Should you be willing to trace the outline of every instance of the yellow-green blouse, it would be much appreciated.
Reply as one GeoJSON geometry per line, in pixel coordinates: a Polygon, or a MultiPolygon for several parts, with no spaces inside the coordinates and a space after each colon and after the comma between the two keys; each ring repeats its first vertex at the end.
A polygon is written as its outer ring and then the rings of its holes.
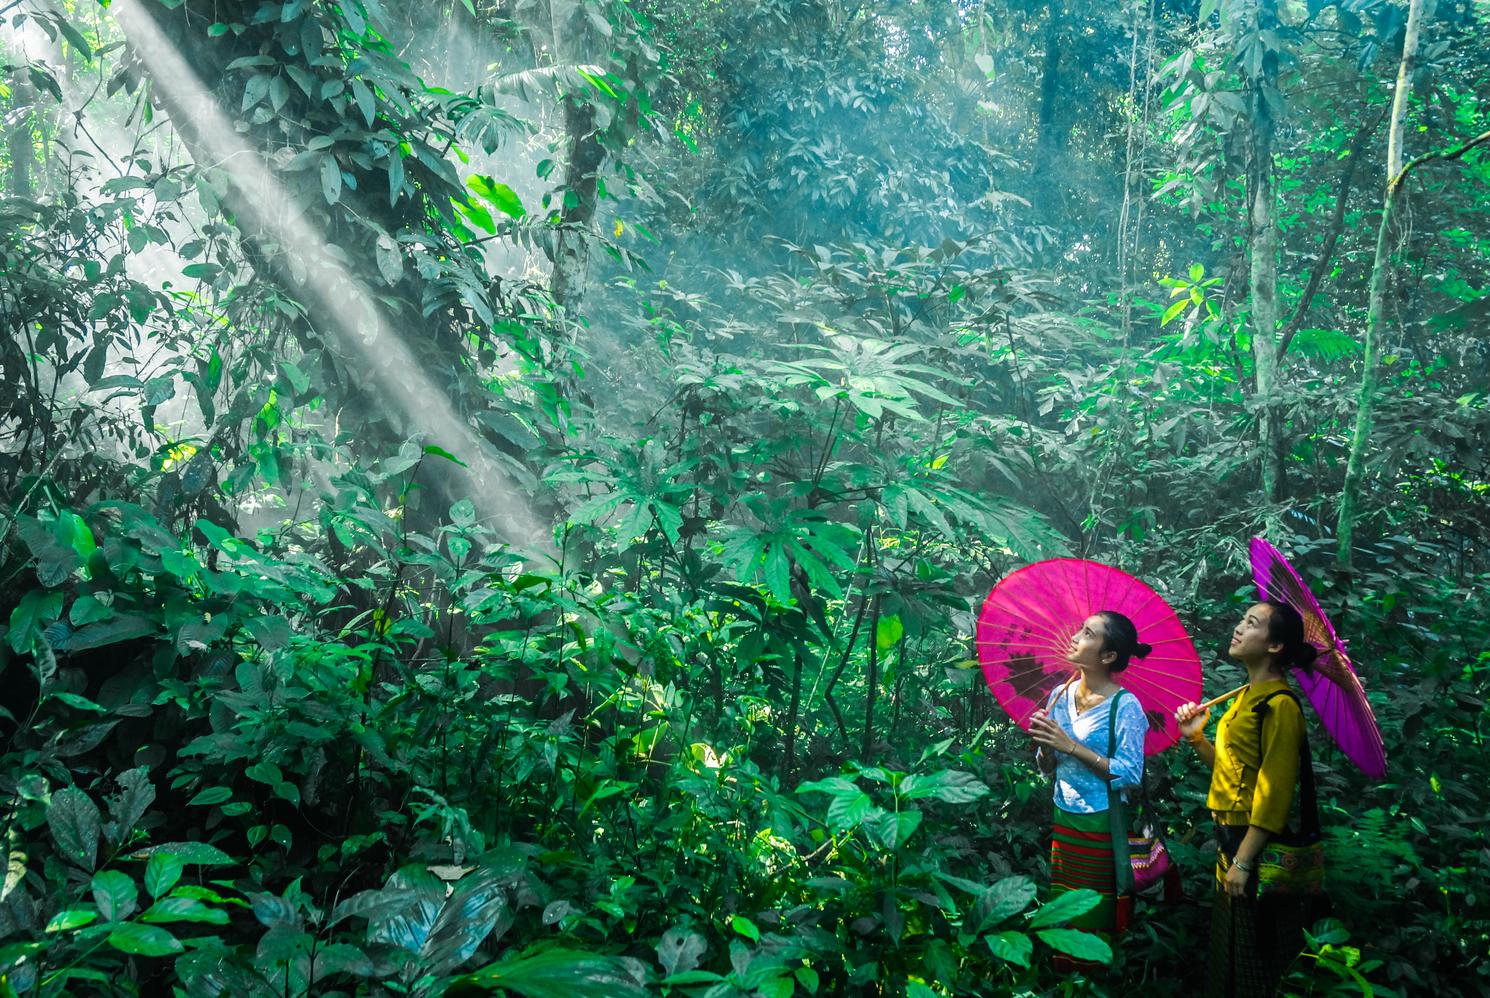
{"type": "Polygon", "coordinates": [[[1299,773],[1300,746],[1304,736],[1304,720],[1299,706],[1287,696],[1274,697],[1261,717],[1253,710],[1269,693],[1289,688],[1281,678],[1248,687],[1219,720],[1215,744],[1216,756],[1206,804],[1222,825],[1255,825],[1275,834],[1282,831],[1286,825],[1299,773]]]}

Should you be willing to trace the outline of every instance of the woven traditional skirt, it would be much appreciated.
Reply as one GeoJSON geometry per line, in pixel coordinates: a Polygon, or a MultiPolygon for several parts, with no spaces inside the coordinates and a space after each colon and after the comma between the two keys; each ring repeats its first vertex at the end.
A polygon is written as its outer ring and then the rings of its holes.
{"type": "Polygon", "coordinates": [[[1102,902],[1090,911],[1071,920],[1070,927],[1095,932],[1110,938],[1116,927],[1116,892],[1114,859],[1108,814],[1104,811],[1093,814],[1071,813],[1056,807],[1051,848],[1051,899],[1067,891],[1086,888],[1097,892],[1102,896],[1102,902]]]}
{"type": "Polygon", "coordinates": [[[1281,980],[1302,947],[1303,910],[1291,897],[1233,898],[1224,892],[1224,876],[1232,858],[1225,846],[1229,840],[1239,841],[1240,836],[1225,828],[1218,828],[1218,836],[1222,841],[1216,870],[1217,886],[1213,903],[1207,965],[1207,998],[1269,998],[1277,994],[1281,980]]]}

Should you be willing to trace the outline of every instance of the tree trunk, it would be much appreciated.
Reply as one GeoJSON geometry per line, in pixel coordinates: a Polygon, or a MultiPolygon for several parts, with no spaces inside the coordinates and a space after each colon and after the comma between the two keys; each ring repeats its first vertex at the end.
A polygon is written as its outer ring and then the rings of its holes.
{"type": "Polygon", "coordinates": [[[1403,51],[1396,82],[1389,126],[1385,191],[1369,290],[1367,324],[1364,337],[1360,394],[1337,524],[1337,565],[1343,571],[1351,570],[1353,562],[1353,537],[1364,473],[1365,454],[1373,426],[1376,397],[1380,380],[1378,360],[1381,332],[1384,321],[1385,292],[1395,233],[1394,214],[1404,178],[1403,148],[1406,107],[1416,59],[1425,0],[1411,0],[1405,32],[1403,51]]]}
{"type": "MultiPolygon", "coordinates": [[[[1268,93],[1276,92],[1277,55],[1270,51],[1263,56],[1259,72],[1248,80],[1251,131],[1247,164],[1248,241],[1250,250],[1249,295],[1251,306],[1251,336],[1255,370],[1255,390],[1259,406],[1259,434],[1262,490],[1266,502],[1276,502],[1280,495],[1282,474],[1282,445],[1281,418],[1277,408],[1278,374],[1277,333],[1280,312],[1277,294],[1278,237],[1273,155],[1276,126],[1268,93]]],[[[1260,0],[1254,8],[1257,32],[1274,32],[1278,26],[1276,0],[1260,0]]]]}
{"type": "Polygon", "coordinates": [[[15,70],[12,88],[12,106],[15,110],[16,119],[10,127],[6,139],[6,143],[9,166],[8,188],[12,197],[30,199],[33,193],[36,156],[31,122],[35,112],[36,92],[26,77],[24,68],[15,70]],[[23,113],[19,110],[24,107],[28,108],[23,113]]]}
{"type": "Polygon", "coordinates": [[[785,755],[785,772],[789,775],[795,772],[797,733],[799,725],[802,679],[804,664],[801,646],[794,646],[793,655],[793,671],[791,691],[786,728],[785,755]]]}
{"type": "Polygon", "coordinates": [[[874,742],[874,713],[879,685],[879,658],[878,627],[881,617],[881,597],[875,596],[869,630],[869,639],[868,644],[869,656],[866,680],[865,716],[861,748],[861,757],[867,760],[874,742]]]}
{"type": "Polygon", "coordinates": [[[1361,124],[1351,142],[1337,192],[1329,231],[1309,275],[1306,285],[1295,307],[1293,316],[1281,334],[1277,352],[1280,366],[1294,337],[1303,326],[1310,304],[1333,264],[1335,250],[1345,227],[1346,211],[1355,176],[1367,142],[1387,116],[1388,108],[1376,117],[1361,124]]]}
{"type": "Polygon", "coordinates": [[[1032,179],[1034,183],[1034,201],[1043,221],[1048,222],[1045,216],[1059,208],[1058,189],[1052,170],[1058,154],[1066,144],[1066,130],[1057,118],[1062,104],[1060,67],[1061,53],[1059,30],[1063,16],[1060,0],[1051,0],[1045,32],[1043,62],[1037,118],[1036,142],[1032,164],[1032,179]]]}
{"type": "Polygon", "coordinates": [[[564,101],[564,120],[568,149],[568,162],[561,214],[561,226],[557,237],[550,291],[554,300],[573,315],[581,310],[589,274],[589,252],[598,193],[599,170],[604,158],[604,150],[600,143],[593,105],[572,99],[564,101]]]}

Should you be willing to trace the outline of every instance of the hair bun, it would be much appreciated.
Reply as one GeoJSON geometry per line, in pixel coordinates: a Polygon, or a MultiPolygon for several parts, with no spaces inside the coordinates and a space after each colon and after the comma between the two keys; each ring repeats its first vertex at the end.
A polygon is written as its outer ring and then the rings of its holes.
{"type": "Polygon", "coordinates": [[[1295,667],[1309,669],[1321,653],[1313,644],[1305,643],[1298,648],[1293,656],[1295,667]]]}
{"type": "Polygon", "coordinates": [[[1152,653],[1153,649],[1152,645],[1141,642],[1135,644],[1133,651],[1133,656],[1141,659],[1146,657],[1152,653]]]}

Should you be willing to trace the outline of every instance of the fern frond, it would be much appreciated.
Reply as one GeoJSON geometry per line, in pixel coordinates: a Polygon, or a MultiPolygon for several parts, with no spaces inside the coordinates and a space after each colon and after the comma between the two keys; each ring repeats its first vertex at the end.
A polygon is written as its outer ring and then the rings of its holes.
{"type": "Polygon", "coordinates": [[[1292,349],[1306,357],[1327,362],[1334,362],[1358,355],[1361,351],[1361,344],[1349,334],[1337,329],[1302,329],[1297,332],[1292,343],[1292,349]]]}

